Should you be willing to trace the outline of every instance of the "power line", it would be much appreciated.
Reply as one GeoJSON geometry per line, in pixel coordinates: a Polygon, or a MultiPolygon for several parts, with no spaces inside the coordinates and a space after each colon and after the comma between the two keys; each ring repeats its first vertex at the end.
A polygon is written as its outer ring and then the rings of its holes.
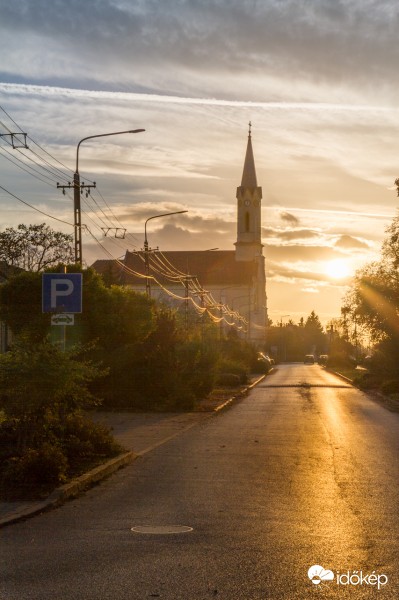
{"type": "Polygon", "coordinates": [[[73,224],[66,221],[53,216],[41,210],[27,202],[23,200],[2,186],[0,184],[0,189],[14,198],[25,205],[49,218],[60,222],[73,227],[73,224]]]}

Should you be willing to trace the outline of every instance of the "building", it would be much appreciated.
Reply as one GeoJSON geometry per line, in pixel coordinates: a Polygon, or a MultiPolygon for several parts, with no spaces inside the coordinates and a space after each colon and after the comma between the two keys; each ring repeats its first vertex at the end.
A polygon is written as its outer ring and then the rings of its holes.
{"type": "Polygon", "coordinates": [[[92,267],[102,274],[107,282],[112,282],[131,287],[136,291],[150,294],[154,298],[170,305],[176,306],[187,314],[191,307],[199,313],[205,312],[225,329],[234,326],[251,341],[262,343],[265,339],[267,316],[265,264],[261,239],[261,210],[262,188],[258,186],[252,145],[251,126],[250,125],[241,183],[236,192],[237,206],[237,239],[234,250],[194,251],[164,251],[153,250],[134,252],[127,251],[123,261],[97,260],[92,267]]]}

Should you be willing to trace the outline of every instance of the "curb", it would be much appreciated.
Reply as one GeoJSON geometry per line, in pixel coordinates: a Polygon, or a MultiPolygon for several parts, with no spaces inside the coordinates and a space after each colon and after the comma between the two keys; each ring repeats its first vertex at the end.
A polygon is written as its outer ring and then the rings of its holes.
{"type": "Polygon", "coordinates": [[[242,396],[247,395],[248,391],[255,387],[256,385],[265,379],[266,375],[262,375],[254,382],[245,388],[237,395],[230,398],[224,402],[213,409],[213,412],[218,412],[228,407],[236,400],[242,396]]]}
{"type": "Polygon", "coordinates": [[[338,372],[334,371],[328,371],[331,373],[339,377],[345,381],[353,385],[353,380],[343,375],[338,372]]]}
{"type": "Polygon", "coordinates": [[[133,452],[127,452],[102,464],[87,472],[68,483],[55,489],[45,500],[34,502],[34,506],[26,507],[15,511],[13,515],[0,520],[0,528],[16,523],[63,504],[66,500],[76,496],[80,493],[118,470],[134,461],[139,456],[133,452]]]}

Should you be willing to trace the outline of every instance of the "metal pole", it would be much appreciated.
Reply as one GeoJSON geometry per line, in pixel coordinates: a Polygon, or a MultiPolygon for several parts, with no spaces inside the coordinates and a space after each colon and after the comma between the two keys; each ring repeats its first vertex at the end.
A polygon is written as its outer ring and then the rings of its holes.
{"type": "Polygon", "coordinates": [[[151,250],[148,245],[147,232],[147,225],[148,221],[153,219],[179,214],[187,213],[189,210],[183,210],[181,211],[177,211],[155,215],[152,216],[146,219],[145,223],[144,232],[144,252],[145,264],[146,286],[146,293],[148,297],[151,297],[150,270],[149,267],[149,253],[151,250]]]}
{"type": "Polygon", "coordinates": [[[74,175],[74,243],[75,259],[75,263],[81,265],[82,263],[82,251],[81,228],[81,216],[80,187],[80,176],[77,170],[74,175]]]}
{"type": "MultiPolygon", "coordinates": [[[[75,263],[81,265],[82,264],[81,216],[81,207],[80,196],[81,190],[79,168],[79,151],[81,143],[87,140],[101,137],[105,137],[123,134],[144,132],[146,129],[134,129],[136,130],[131,130],[94,135],[86,137],[80,140],[77,146],[76,159],[76,168],[74,176],[74,226],[75,248],[75,263]]],[[[94,186],[83,186],[86,187],[95,187],[95,183],[94,186]]]]}

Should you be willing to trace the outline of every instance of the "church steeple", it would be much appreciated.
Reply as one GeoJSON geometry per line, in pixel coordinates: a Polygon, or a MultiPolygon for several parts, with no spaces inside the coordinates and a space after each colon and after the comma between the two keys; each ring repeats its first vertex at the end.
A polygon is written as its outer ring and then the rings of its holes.
{"type": "Polygon", "coordinates": [[[250,188],[257,188],[257,180],[252,146],[251,131],[251,122],[249,122],[249,126],[247,147],[241,183],[241,187],[250,188]]]}
{"type": "Polygon", "coordinates": [[[251,261],[262,254],[261,231],[261,210],[262,188],[257,185],[257,181],[254,157],[252,146],[251,123],[250,121],[249,126],[247,146],[242,177],[241,184],[237,189],[237,227],[236,260],[241,261],[251,261]]]}

